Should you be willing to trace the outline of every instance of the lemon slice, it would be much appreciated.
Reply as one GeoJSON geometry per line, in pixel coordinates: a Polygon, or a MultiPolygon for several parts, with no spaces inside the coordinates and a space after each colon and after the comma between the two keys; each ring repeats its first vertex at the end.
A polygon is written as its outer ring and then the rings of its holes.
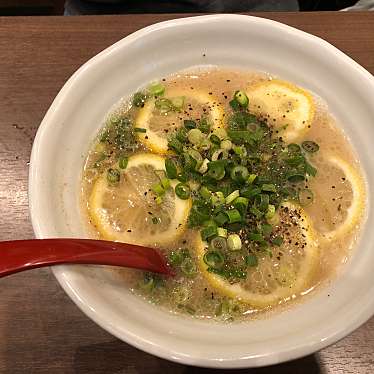
{"type": "Polygon", "coordinates": [[[352,229],[356,228],[363,216],[365,210],[366,192],[365,181],[356,168],[340,158],[332,155],[324,156],[325,161],[317,160],[313,162],[318,169],[318,178],[309,182],[318,204],[313,204],[306,208],[313,220],[314,228],[322,234],[325,238],[330,239],[336,238],[349,233],[352,229]]]}
{"type": "Polygon", "coordinates": [[[259,83],[248,88],[247,93],[249,100],[249,110],[255,114],[266,120],[268,125],[273,125],[275,129],[279,131],[279,135],[289,144],[307,132],[313,120],[315,111],[313,98],[308,92],[290,83],[275,79],[259,83]]]}
{"type": "Polygon", "coordinates": [[[179,127],[183,125],[183,120],[188,119],[197,120],[206,117],[211,123],[213,128],[221,127],[223,123],[223,115],[224,113],[223,106],[211,95],[202,91],[187,89],[178,89],[167,89],[164,97],[169,99],[183,97],[184,101],[183,108],[178,112],[171,111],[165,114],[160,112],[155,106],[155,99],[150,99],[145,103],[144,107],[140,109],[135,120],[136,127],[147,129],[145,133],[138,133],[138,137],[141,143],[153,152],[161,154],[168,154],[168,136],[179,127]]]}
{"type": "Polygon", "coordinates": [[[140,153],[129,158],[127,168],[123,171],[118,185],[112,186],[107,181],[105,172],[96,182],[89,199],[89,213],[93,223],[104,239],[143,245],[163,245],[173,241],[181,235],[185,228],[191,204],[191,200],[181,200],[174,194],[174,188],[177,182],[171,182],[172,188],[168,190],[164,196],[161,204],[156,204],[155,195],[151,190],[152,185],[160,181],[154,170],[165,170],[165,159],[160,156],[147,153],[140,153]]]}
{"type": "Polygon", "coordinates": [[[203,274],[211,285],[222,294],[261,309],[288,301],[304,290],[313,275],[318,263],[318,246],[309,219],[303,210],[287,202],[280,209],[282,225],[274,227],[276,231],[284,236],[284,242],[281,246],[272,248],[272,257],[263,252],[258,252],[258,266],[248,269],[246,280],[237,283],[231,284],[221,276],[208,272],[203,257],[207,247],[206,243],[198,238],[197,249],[198,263],[203,274]]]}

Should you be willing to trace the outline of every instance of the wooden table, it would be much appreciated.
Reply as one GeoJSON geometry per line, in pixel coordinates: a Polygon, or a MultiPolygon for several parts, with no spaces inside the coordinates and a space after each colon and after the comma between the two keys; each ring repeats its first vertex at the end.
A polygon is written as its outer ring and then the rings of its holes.
{"type": "MultiPolygon", "coordinates": [[[[0,18],[0,240],[33,238],[33,233],[29,218],[27,197],[28,163],[33,139],[40,122],[56,94],[71,74],[88,59],[117,40],[142,27],[159,21],[182,16],[172,15],[132,15],[128,16],[56,17],[0,18]]],[[[23,373],[90,373],[118,374],[123,373],[209,373],[213,370],[188,367],[163,360],[142,352],[116,339],[97,326],[81,313],[63,292],[48,269],[40,269],[2,279],[0,291],[0,372],[12,374],[23,373]]],[[[324,38],[348,54],[374,74],[374,13],[267,13],[261,15],[296,27],[324,38]]],[[[314,355],[275,367],[238,371],[243,373],[312,374],[326,373],[343,374],[374,374],[374,317],[369,322],[340,342],[314,355]]]]}

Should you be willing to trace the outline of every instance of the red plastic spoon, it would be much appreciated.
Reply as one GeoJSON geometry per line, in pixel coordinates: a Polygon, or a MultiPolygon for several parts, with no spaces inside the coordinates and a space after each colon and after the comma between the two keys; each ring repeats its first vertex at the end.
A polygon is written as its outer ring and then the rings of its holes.
{"type": "Polygon", "coordinates": [[[127,267],[145,270],[170,275],[174,274],[167,264],[164,256],[155,249],[124,243],[98,240],[80,239],[37,239],[35,240],[24,240],[0,242],[0,277],[35,268],[61,264],[89,264],[106,265],[127,267]]]}

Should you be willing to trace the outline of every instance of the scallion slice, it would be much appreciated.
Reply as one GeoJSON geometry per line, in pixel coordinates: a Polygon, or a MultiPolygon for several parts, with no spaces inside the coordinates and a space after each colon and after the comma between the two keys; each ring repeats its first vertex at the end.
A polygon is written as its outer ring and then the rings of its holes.
{"type": "MultiPolygon", "coordinates": [[[[221,251],[225,251],[227,248],[227,242],[225,238],[221,236],[216,236],[218,237],[213,238],[210,243],[210,247],[212,250],[221,251]]],[[[218,230],[217,228],[217,232],[218,234],[218,230]]]]}
{"type": "Polygon", "coordinates": [[[183,183],[178,183],[175,187],[175,192],[178,197],[183,200],[189,199],[191,191],[189,186],[183,183]]]}
{"type": "Polygon", "coordinates": [[[148,87],[148,92],[153,96],[159,96],[163,95],[165,91],[165,87],[161,84],[158,82],[153,82],[155,83],[151,83],[148,87]]]}
{"type": "Polygon", "coordinates": [[[302,147],[306,152],[313,153],[318,151],[319,149],[319,145],[313,141],[305,141],[303,142],[302,143],[302,147]]]}
{"type": "Polygon", "coordinates": [[[228,217],[229,221],[229,223],[234,223],[243,221],[240,213],[237,209],[231,209],[233,210],[228,210],[225,212],[228,217]]]}
{"type": "Polygon", "coordinates": [[[171,159],[166,159],[165,162],[165,167],[167,176],[171,179],[175,179],[177,176],[177,168],[175,162],[171,159]]]}
{"type": "Polygon", "coordinates": [[[232,251],[237,251],[241,249],[242,247],[242,243],[240,238],[238,234],[230,234],[227,239],[227,244],[228,248],[232,251]]]}
{"type": "Polygon", "coordinates": [[[247,179],[249,174],[248,170],[245,166],[239,165],[234,167],[233,167],[230,174],[231,178],[236,182],[240,183],[244,183],[246,179],[247,179]]]}
{"type": "Polygon", "coordinates": [[[234,200],[240,196],[240,191],[238,190],[236,190],[234,191],[227,196],[225,200],[226,204],[231,204],[234,200]]]}
{"type": "Polygon", "coordinates": [[[203,259],[204,263],[211,268],[216,269],[220,269],[224,265],[225,261],[223,254],[218,251],[209,251],[204,254],[203,259]]]}

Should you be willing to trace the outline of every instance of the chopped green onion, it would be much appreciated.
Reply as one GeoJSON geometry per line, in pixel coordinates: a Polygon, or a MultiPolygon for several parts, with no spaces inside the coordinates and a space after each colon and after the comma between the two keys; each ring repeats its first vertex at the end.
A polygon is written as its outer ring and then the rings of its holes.
{"type": "Polygon", "coordinates": [[[305,180],[305,176],[302,174],[298,172],[297,172],[290,174],[287,179],[291,182],[294,183],[300,182],[305,180]]]}
{"type": "Polygon", "coordinates": [[[255,215],[257,219],[260,219],[263,215],[263,214],[259,209],[254,206],[250,207],[250,212],[255,215]]]}
{"type": "MultiPolygon", "coordinates": [[[[227,248],[227,243],[225,238],[220,236],[216,236],[218,237],[213,238],[210,243],[210,248],[213,250],[221,251],[225,251],[227,248]]],[[[218,234],[218,230],[217,228],[217,232],[218,234]]]]}
{"type": "Polygon", "coordinates": [[[162,178],[161,180],[161,184],[164,189],[167,190],[171,188],[170,180],[167,178],[162,178]]]}
{"type": "Polygon", "coordinates": [[[288,198],[292,200],[297,200],[298,196],[297,196],[298,194],[295,188],[291,187],[284,187],[286,188],[282,188],[281,192],[284,197],[285,198],[287,199],[288,198]]]}
{"type": "Polygon", "coordinates": [[[200,121],[198,128],[203,132],[203,133],[208,134],[210,130],[210,125],[206,118],[202,118],[200,121]]]}
{"type": "Polygon", "coordinates": [[[218,127],[213,130],[213,135],[210,136],[212,137],[214,135],[220,139],[220,141],[221,141],[227,138],[227,132],[224,128],[218,127]]]}
{"type": "Polygon", "coordinates": [[[245,216],[248,207],[249,201],[247,198],[243,197],[237,197],[233,202],[233,206],[237,209],[238,209],[242,216],[245,216]]]}
{"type": "Polygon", "coordinates": [[[268,210],[269,202],[269,195],[267,194],[260,194],[255,197],[255,202],[257,207],[260,211],[265,212],[268,210]]]}
{"type": "MultiPolygon", "coordinates": [[[[203,160],[202,156],[201,155],[196,149],[191,148],[189,149],[188,150],[188,154],[194,159],[201,164],[203,160]]],[[[199,164],[198,166],[200,166],[199,164]]]]}
{"type": "Polygon", "coordinates": [[[216,224],[210,224],[202,229],[200,233],[201,235],[202,240],[205,241],[210,238],[217,235],[217,228],[216,224]]]}
{"type": "Polygon", "coordinates": [[[257,177],[257,175],[255,174],[250,174],[247,179],[247,182],[250,184],[252,184],[255,180],[257,177]]]}
{"type": "Polygon", "coordinates": [[[175,97],[170,99],[171,102],[173,107],[177,109],[181,109],[184,105],[185,97],[181,96],[182,97],[175,97]]]}
{"type": "Polygon", "coordinates": [[[200,166],[198,170],[199,173],[203,174],[207,172],[208,170],[208,165],[210,161],[206,158],[205,158],[200,166]]]}
{"type": "Polygon", "coordinates": [[[226,140],[221,141],[220,145],[221,149],[228,151],[231,150],[232,146],[232,142],[230,140],[226,139],[226,140]]]}
{"type": "Polygon", "coordinates": [[[248,239],[256,242],[263,242],[264,240],[264,238],[262,234],[258,233],[249,233],[248,235],[248,239]]]}
{"type": "Polygon", "coordinates": [[[160,205],[163,201],[162,196],[157,196],[155,200],[156,204],[160,205]]]}
{"type": "Polygon", "coordinates": [[[234,153],[242,157],[246,157],[247,155],[247,151],[245,147],[244,146],[234,145],[233,144],[232,148],[234,151],[234,153]]]}
{"type": "Polygon", "coordinates": [[[202,186],[199,191],[200,195],[206,200],[209,200],[212,194],[207,187],[203,186],[202,186]]]}
{"type": "Polygon", "coordinates": [[[204,151],[205,149],[205,151],[210,149],[211,145],[210,140],[205,137],[202,141],[198,146],[199,149],[204,151]]]}
{"type": "Polygon", "coordinates": [[[272,240],[272,243],[277,246],[281,246],[283,242],[283,238],[279,236],[278,236],[276,237],[272,240]]]}
{"type": "Polygon", "coordinates": [[[177,196],[181,199],[185,200],[189,198],[190,196],[190,187],[187,185],[183,183],[178,183],[175,188],[175,192],[177,196]]]}
{"type": "Polygon", "coordinates": [[[244,182],[247,178],[249,174],[248,170],[245,166],[239,165],[232,168],[230,175],[232,179],[236,182],[240,183],[244,182]]]}
{"type": "Polygon", "coordinates": [[[252,144],[256,141],[260,140],[262,138],[262,134],[261,133],[261,138],[259,136],[259,132],[258,134],[251,131],[245,130],[230,130],[229,132],[229,136],[232,142],[239,144],[243,143],[247,143],[252,144]]]}
{"type": "Polygon", "coordinates": [[[194,128],[188,131],[187,135],[189,142],[195,145],[199,145],[202,141],[204,138],[204,136],[200,129],[194,128]]]}
{"type": "Polygon", "coordinates": [[[213,206],[223,205],[225,203],[225,199],[224,194],[220,191],[218,191],[212,194],[210,199],[213,206]]]}
{"type": "Polygon", "coordinates": [[[159,99],[155,100],[155,106],[161,113],[165,114],[173,110],[174,108],[172,103],[170,99],[164,98],[157,98],[159,99]]]}
{"type": "Polygon", "coordinates": [[[231,204],[234,200],[240,196],[240,191],[238,190],[233,191],[232,193],[227,196],[225,200],[226,204],[231,204]]]}
{"type": "Polygon", "coordinates": [[[227,223],[228,219],[227,215],[225,213],[221,212],[220,212],[214,216],[214,220],[217,224],[217,225],[221,226],[227,223]]]}
{"type": "Polygon", "coordinates": [[[235,234],[230,234],[227,239],[227,244],[228,248],[232,251],[236,251],[241,249],[242,247],[242,243],[240,238],[239,235],[235,234]]]}
{"type": "Polygon", "coordinates": [[[250,267],[254,267],[258,265],[258,261],[257,256],[253,254],[248,254],[250,255],[247,255],[245,259],[246,265],[250,267]]]}
{"type": "Polygon", "coordinates": [[[299,145],[295,143],[292,143],[287,146],[287,148],[289,153],[300,153],[301,151],[301,149],[299,145]]]}
{"type": "Polygon", "coordinates": [[[165,191],[164,187],[160,184],[162,183],[157,183],[153,185],[152,185],[151,189],[157,196],[161,196],[165,194],[165,191]]]}
{"type": "Polygon", "coordinates": [[[220,180],[224,178],[225,174],[225,170],[224,165],[222,162],[222,160],[218,160],[216,161],[212,161],[208,163],[208,175],[212,178],[218,180],[220,180]]]}
{"type": "Polygon", "coordinates": [[[140,286],[143,290],[148,292],[152,291],[155,287],[156,286],[156,282],[153,274],[149,273],[145,273],[144,276],[142,283],[141,282],[140,286]]]}
{"type": "Polygon", "coordinates": [[[304,188],[305,189],[301,189],[298,193],[298,198],[300,205],[304,207],[309,205],[312,203],[313,203],[314,196],[312,191],[308,189],[304,188]]]}
{"type": "Polygon", "coordinates": [[[228,217],[229,221],[229,223],[234,223],[243,221],[240,213],[237,209],[233,209],[231,210],[227,210],[226,213],[228,217]]]}
{"type": "Polygon", "coordinates": [[[134,132],[145,133],[148,131],[144,128],[136,127],[134,127],[134,132]]]}
{"type": "Polygon", "coordinates": [[[249,102],[249,100],[245,92],[243,91],[236,91],[234,97],[235,100],[243,107],[247,107],[249,102]]]}
{"type": "Polygon", "coordinates": [[[175,162],[171,159],[166,159],[165,162],[165,167],[167,176],[171,179],[175,179],[177,176],[177,168],[175,162]]]}
{"type": "Polygon", "coordinates": [[[175,266],[179,266],[182,262],[185,257],[184,252],[181,250],[174,250],[176,251],[171,251],[168,255],[168,261],[170,265],[175,266]]]}
{"type": "Polygon", "coordinates": [[[262,190],[268,192],[276,192],[276,186],[273,184],[263,184],[262,186],[262,190]]]}
{"type": "Polygon", "coordinates": [[[211,268],[216,269],[220,269],[224,264],[225,260],[223,254],[217,251],[209,251],[204,254],[203,259],[204,263],[211,268]]]}
{"type": "Polygon", "coordinates": [[[189,130],[196,128],[196,122],[193,120],[184,120],[184,127],[188,129],[189,130]]]}
{"type": "Polygon", "coordinates": [[[213,134],[212,133],[209,137],[209,139],[211,142],[212,143],[218,145],[220,145],[221,141],[221,140],[217,135],[213,134]]]}
{"type": "Polygon", "coordinates": [[[107,171],[107,181],[111,184],[117,184],[120,180],[120,172],[118,169],[110,168],[107,171]]]}
{"type": "Polygon", "coordinates": [[[182,127],[179,127],[175,133],[175,137],[183,144],[186,142],[187,138],[187,134],[188,132],[186,128],[182,127]]]}
{"type": "Polygon", "coordinates": [[[233,100],[230,100],[229,104],[234,111],[240,110],[241,109],[241,105],[239,103],[236,99],[231,99],[233,100]]]}
{"type": "Polygon", "coordinates": [[[217,235],[220,237],[227,238],[227,229],[220,227],[218,227],[217,230],[217,235]]]}
{"type": "Polygon", "coordinates": [[[155,83],[151,83],[148,87],[148,90],[151,95],[155,96],[159,96],[163,95],[165,91],[165,87],[161,84],[158,82],[153,82],[155,83]]]}
{"type": "Polygon", "coordinates": [[[183,182],[181,183],[185,183],[189,180],[188,179],[187,175],[183,172],[179,173],[178,173],[177,177],[178,181],[183,182]]]}
{"type": "Polygon", "coordinates": [[[262,224],[261,227],[261,231],[264,237],[268,237],[271,233],[273,229],[272,225],[268,224],[262,224]]]}
{"type": "Polygon", "coordinates": [[[285,160],[285,161],[288,165],[296,167],[297,166],[304,164],[305,160],[305,157],[302,155],[295,155],[285,160]]]}
{"type": "Polygon", "coordinates": [[[134,94],[132,101],[133,105],[137,107],[143,107],[147,98],[146,95],[141,92],[138,92],[134,94]]]}
{"type": "Polygon", "coordinates": [[[184,171],[194,171],[195,169],[199,167],[197,160],[188,153],[184,153],[183,155],[184,161],[184,171]]]}
{"type": "Polygon", "coordinates": [[[168,141],[168,147],[175,151],[175,152],[179,154],[182,153],[183,149],[183,145],[182,144],[177,138],[173,137],[171,137],[168,141]]]}
{"type": "Polygon", "coordinates": [[[228,155],[228,151],[223,149],[219,149],[214,152],[213,153],[211,159],[212,161],[216,161],[222,159],[227,159],[228,155]]]}
{"type": "Polygon", "coordinates": [[[302,144],[302,148],[307,152],[312,153],[317,152],[319,149],[319,145],[313,141],[304,141],[302,144]]]}
{"type": "Polygon", "coordinates": [[[182,262],[180,266],[181,270],[185,276],[192,277],[196,275],[197,271],[196,265],[192,259],[193,258],[187,257],[182,261],[182,262]]]}
{"type": "Polygon", "coordinates": [[[270,204],[268,206],[268,210],[266,214],[265,213],[265,218],[268,220],[272,219],[274,217],[276,210],[274,205],[270,204]]]}
{"type": "Polygon", "coordinates": [[[120,169],[126,169],[126,168],[128,164],[128,157],[120,157],[118,164],[120,169]]]}
{"type": "Polygon", "coordinates": [[[317,169],[313,167],[310,163],[306,162],[305,163],[305,171],[307,174],[312,176],[315,177],[317,173],[317,169]]]}

